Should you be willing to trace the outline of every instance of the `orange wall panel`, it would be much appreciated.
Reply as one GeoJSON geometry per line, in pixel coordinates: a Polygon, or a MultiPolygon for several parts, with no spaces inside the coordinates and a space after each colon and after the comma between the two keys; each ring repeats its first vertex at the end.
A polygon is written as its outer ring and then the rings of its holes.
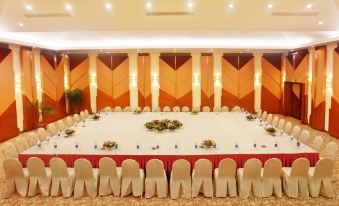
{"type": "Polygon", "coordinates": [[[146,106],[152,107],[151,85],[151,69],[150,56],[148,55],[141,55],[139,56],[138,57],[138,103],[141,108],[142,108],[146,106]]]}
{"type": "Polygon", "coordinates": [[[213,71],[214,67],[213,60],[213,56],[201,56],[201,60],[200,58],[201,64],[201,110],[204,106],[208,106],[211,108],[215,107],[214,106],[214,73],[213,71]]]}
{"type": "Polygon", "coordinates": [[[329,117],[329,131],[330,135],[335,136],[333,137],[339,138],[339,129],[338,125],[339,119],[339,47],[337,47],[334,52],[333,63],[334,61],[333,70],[333,75],[332,84],[333,96],[332,96],[330,112],[329,117]]]}

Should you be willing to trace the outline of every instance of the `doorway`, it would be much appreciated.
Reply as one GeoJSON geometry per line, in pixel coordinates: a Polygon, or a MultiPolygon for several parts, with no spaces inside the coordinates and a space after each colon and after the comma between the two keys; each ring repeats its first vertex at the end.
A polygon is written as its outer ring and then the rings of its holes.
{"type": "Polygon", "coordinates": [[[285,82],[284,85],[284,115],[290,116],[300,120],[302,119],[304,111],[304,106],[305,102],[304,98],[305,90],[305,85],[304,83],[292,82],[285,82]]]}

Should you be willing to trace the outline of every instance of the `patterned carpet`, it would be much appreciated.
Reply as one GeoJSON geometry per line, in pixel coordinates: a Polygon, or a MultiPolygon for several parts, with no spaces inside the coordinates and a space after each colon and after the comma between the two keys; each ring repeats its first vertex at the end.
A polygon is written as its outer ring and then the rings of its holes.
{"type": "MultiPolygon", "coordinates": [[[[295,199],[289,198],[284,195],[283,198],[277,198],[273,197],[267,198],[256,198],[252,196],[245,200],[237,198],[215,198],[211,199],[200,196],[191,200],[182,199],[176,200],[151,198],[153,199],[142,199],[130,196],[123,198],[118,198],[110,196],[97,198],[93,199],[88,197],[85,197],[79,200],[75,200],[74,198],[52,197],[42,197],[39,195],[35,197],[27,198],[22,198],[17,195],[14,195],[10,198],[4,199],[3,195],[4,191],[4,174],[2,166],[0,168],[0,206],[11,206],[18,205],[22,206],[27,205],[33,206],[56,205],[91,205],[102,206],[109,205],[130,206],[135,205],[140,206],[144,205],[157,206],[167,206],[171,205],[176,206],[180,205],[189,206],[200,205],[198,206],[210,205],[208,206],[217,205],[233,205],[231,206],[244,205],[283,206],[293,205],[294,206],[311,206],[320,205],[325,206],[339,205],[339,181],[333,182],[334,189],[336,194],[335,198],[327,198],[323,197],[315,198],[301,198],[295,199]]],[[[301,125],[302,129],[306,128],[310,130],[312,134],[312,137],[319,135],[323,137],[326,143],[330,141],[334,141],[339,145],[339,141],[326,133],[311,129],[309,126],[301,125]]],[[[336,160],[336,169],[335,171],[336,179],[339,179],[339,157],[336,160]]],[[[288,117],[283,117],[294,124],[299,124],[299,121],[288,117]]],[[[3,158],[0,154],[0,164],[2,165],[3,158]]],[[[8,141],[14,141],[14,138],[8,141]]]]}

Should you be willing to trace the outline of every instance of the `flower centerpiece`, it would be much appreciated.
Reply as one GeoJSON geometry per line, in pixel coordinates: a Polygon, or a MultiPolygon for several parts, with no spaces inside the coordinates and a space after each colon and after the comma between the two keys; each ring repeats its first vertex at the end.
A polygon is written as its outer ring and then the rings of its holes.
{"type": "Polygon", "coordinates": [[[74,134],[76,131],[70,128],[69,128],[64,131],[64,132],[66,136],[64,137],[68,137],[74,134]]]}
{"type": "Polygon", "coordinates": [[[139,107],[138,107],[134,110],[133,114],[141,114],[142,112],[141,108],[139,107]]]}
{"type": "Polygon", "coordinates": [[[100,119],[100,117],[96,112],[92,117],[92,119],[96,121],[100,119]]]}
{"type": "Polygon", "coordinates": [[[247,115],[246,118],[248,121],[253,121],[255,118],[251,113],[247,115]]]}
{"type": "Polygon", "coordinates": [[[150,130],[156,129],[154,130],[162,131],[168,129],[172,131],[176,129],[177,129],[183,125],[180,121],[176,120],[165,119],[163,120],[154,120],[145,123],[145,127],[150,130]]]}
{"type": "Polygon", "coordinates": [[[216,142],[210,139],[206,139],[204,140],[203,140],[200,147],[203,148],[207,148],[208,149],[212,147],[215,147],[216,146],[216,142]]]}
{"type": "Polygon", "coordinates": [[[277,129],[271,126],[265,128],[266,132],[267,132],[271,135],[274,136],[277,131],[277,129]]]}
{"type": "Polygon", "coordinates": [[[197,108],[193,108],[191,114],[193,115],[197,115],[199,113],[199,109],[197,108]]]}
{"type": "Polygon", "coordinates": [[[102,146],[102,150],[109,150],[116,149],[118,148],[118,144],[114,141],[105,141],[102,146]]]}

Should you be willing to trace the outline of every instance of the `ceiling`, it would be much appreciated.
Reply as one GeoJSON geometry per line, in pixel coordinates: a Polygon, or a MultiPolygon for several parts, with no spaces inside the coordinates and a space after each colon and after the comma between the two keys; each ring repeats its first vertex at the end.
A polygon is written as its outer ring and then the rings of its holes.
{"type": "Polygon", "coordinates": [[[180,50],[191,49],[204,51],[211,50],[229,50],[242,51],[249,50],[286,50],[310,46],[339,40],[339,0],[56,0],[0,0],[0,41],[58,50],[101,50],[169,50],[176,49],[180,50]],[[234,8],[229,8],[231,3],[234,8]],[[72,9],[67,9],[67,4],[72,9]],[[152,7],[148,8],[149,3],[152,7]]]}

